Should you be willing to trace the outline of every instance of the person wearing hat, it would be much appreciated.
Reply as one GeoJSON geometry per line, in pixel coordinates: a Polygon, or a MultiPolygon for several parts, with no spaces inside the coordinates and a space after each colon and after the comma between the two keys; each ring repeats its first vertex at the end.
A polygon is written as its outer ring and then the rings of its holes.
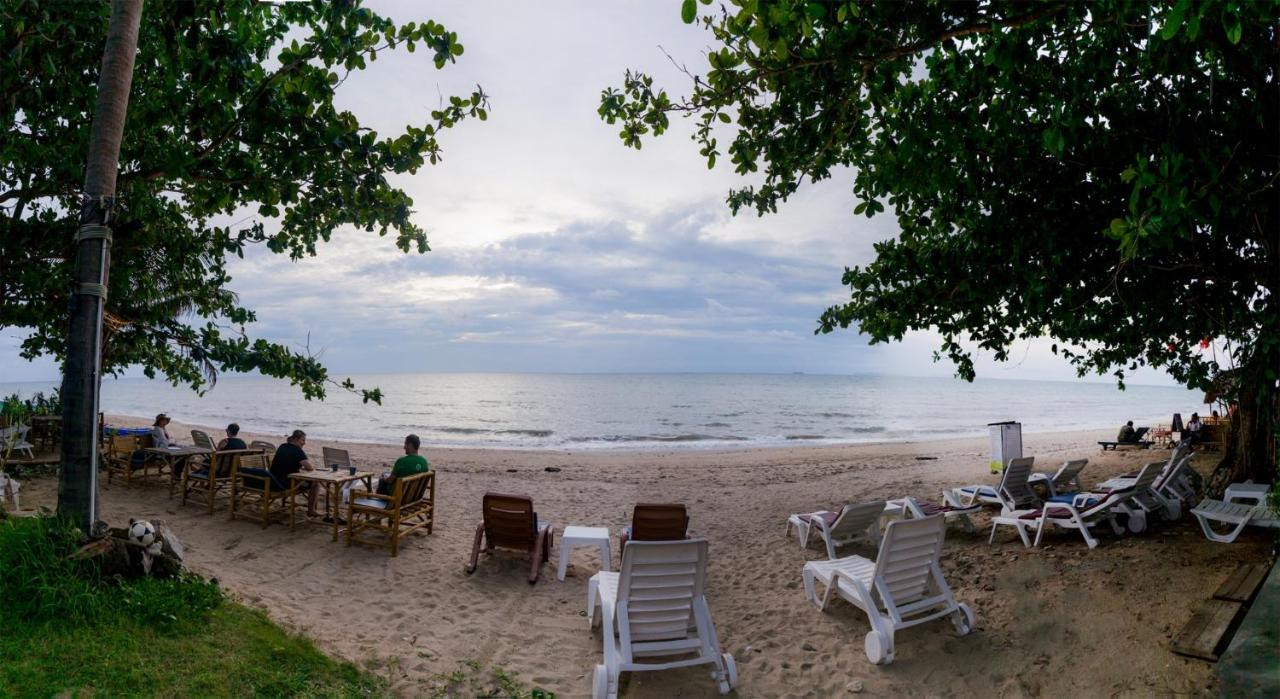
{"type": "Polygon", "coordinates": [[[156,448],[167,448],[172,442],[166,428],[170,422],[170,418],[165,413],[161,413],[156,416],[155,421],[151,430],[152,446],[156,448]]]}

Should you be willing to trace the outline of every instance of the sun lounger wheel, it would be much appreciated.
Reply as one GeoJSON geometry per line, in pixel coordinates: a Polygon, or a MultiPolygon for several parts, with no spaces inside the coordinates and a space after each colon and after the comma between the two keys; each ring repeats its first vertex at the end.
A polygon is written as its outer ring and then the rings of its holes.
{"type": "Polygon", "coordinates": [[[737,679],[736,662],[731,654],[726,653],[722,654],[723,673],[713,672],[713,678],[719,680],[719,690],[721,694],[728,694],[737,684],[737,679]]]}
{"type": "Polygon", "coordinates": [[[1129,516],[1127,526],[1130,532],[1136,534],[1142,533],[1146,528],[1146,513],[1142,511],[1136,511],[1129,516]]]}
{"type": "Polygon", "coordinates": [[[965,603],[960,603],[956,612],[952,615],[951,620],[959,635],[964,637],[973,631],[976,621],[976,616],[972,609],[965,603]]]}
{"type": "Polygon", "coordinates": [[[609,682],[608,671],[604,664],[597,664],[594,669],[593,680],[592,699],[607,699],[609,682]]]}
{"type": "Polygon", "coordinates": [[[873,630],[866,635],[864,644],[867,657],[873,664],[886,665],[892,662],[893,656],[892,640],[883,633],[873,630]]]}

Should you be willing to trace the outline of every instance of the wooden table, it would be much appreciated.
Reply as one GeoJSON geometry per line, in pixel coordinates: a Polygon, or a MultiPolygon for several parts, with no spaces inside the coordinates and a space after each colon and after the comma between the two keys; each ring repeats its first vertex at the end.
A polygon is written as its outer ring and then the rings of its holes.
{"type": "Polygon", "coordinates": [[[163,459],[169,469],[169,497],[172,498],[175,482],[175,468],[178,463],[183,462],[193,456],[209,456],[213,451],[204,447],[186,446],[160,448],[154,447],[147,447],[142,450],[147,457],[157,457],[163,459]]]}
{"type": "Polygon", "coordinates": [[[340,522],[342,518],[341,495],[342,485],[363,479],[368,490],[373,492],[372,479],[375,474],[371,471],[356,471],[353,475],[349,469],[342,469],[335,471],[324,469],[323,470],[301,471],[290,475],[289,505],[290,509],[290,528],[294,531],[296,524],[296,494],[298,486],[301,482],[312,482],[315,487],[324,488],[333,529],[332,540],[337,541],[340,530],[340,522]]]}

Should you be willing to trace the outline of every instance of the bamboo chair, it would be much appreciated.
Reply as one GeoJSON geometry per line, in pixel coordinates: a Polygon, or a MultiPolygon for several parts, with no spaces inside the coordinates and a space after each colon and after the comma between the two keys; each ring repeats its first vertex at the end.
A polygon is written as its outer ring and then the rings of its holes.
{"type": "Polygon", "coordinates": [[[268,458],[273,457],[277,449],[277,445],[265,441],[255,440],[250,443],[249,447],[252,449],[260,449],[268,458]]]}
{"type": "Polygon", "coordinates": [[[212,451],[215,449],[215,445],[210,436],[206,433],[202,431],[193,429],[190,433],[192,438],[192,442],[194,446],[208,449],[212,451]]]}
{"type": "Polygon", "coordinates": [[[160,478],[164,476],[164,461],[146,458],[135,464],[132,457],[137,451],[149,445],[150,441],[149,436],[128,435],[112,435],[108,441],[106,462],[108,486],[112,483],[112,478],[118,476],[124,479],[126,487],[131,486],[134,480],[151,477],[160,478]]]}
{"type": "Polygon", "coordinates": [[[273,513],[283,518],[288,512],[289,488],[278,488],[273,482],[268,470],[270,463],[264,454],[250,454],[242,456],[234,462],[232,469],[229,519],[234,521],[238,514],[245,517],[244,505],[251,505],[256,511],[251,517],[261,520],[261,525],[264,530],[271,520],[273,513]],[[278,502],[277,508],[271,506],[278,502]]]}
{"type": "Polygon", "coordinates": [[[536,584],[543,564],[549,559],[555,529],[551,525],[540,523],[529,496],[486,493],[483,499],[483,521],[477,526],[471,560],[466,569],[466,574],[472,574],[476,569],[483,539],[485,543],[485,551],[491,553],[496,547],[526,552],[530,557],[529,584],[536,584]]]}
{"type": "Polygon", "coordinates": [[[206,499],[209,513],[213,514],[216,494],[219,490],[229,490],[236,464],[240,457],[247,455],[259,455],[260,451],[247,449],[245,450],[226,450],[211,453],[209,462],[213,467],[202,470],[197,470],[190,467],[184,469],[182,480],[182,505],[186,504],[189,494],[196,491],[204,491],[202,498],[206,499]]]}
{"type": "Polygon", "coordinates": [[[676,541],[686,539],[689,520],[685,504],[669,504],[639,503],[634,507],[632,525],[623,529],[620,535],[620,546],[625,550],[626,543],[630,540],[641,541],[676,541]]]}
{"type": "Polygon", "coordinates": [[[391,557],[397,557],[400,539],[423,527],[428,535],[432,533],[434,517],[435,483],[435,473],[429,471],[395,479],[394,491],[390,496],[373,493],[367,493],[352,497],[347,514],[348,523],[346,545],[350,546],[354,542],[389,548],[391,557]],[[373,530],[385,534],[386,538],[362,538],[358,535],[365,530],[373,530]]]}

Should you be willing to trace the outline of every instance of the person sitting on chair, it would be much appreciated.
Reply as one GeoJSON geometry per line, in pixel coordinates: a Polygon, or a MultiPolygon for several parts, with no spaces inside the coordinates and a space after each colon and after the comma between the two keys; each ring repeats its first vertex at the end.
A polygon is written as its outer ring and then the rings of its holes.
{"type": "Polygon", "coordinates": [[[232,423],[227,426],[226,431],[227,437],[220,441],[216,447],[216,451],[231,450],[243,450],[248,448],[245,442],[238,437],[239,427],[237,423],[232,423]]]}
{"type": "Polygon", "coordinates": [[[1190,444],[1194,444],[1200,441],[1201,437],[1200,433],[1202,425],[1201,420],[1197,413],[1193,413],[1188,421],[1186,425],[1186,430],[1184,434],[1184,441],[1190,444]]]}
{"type": "Polygon", "coordinates": [[[1133,421],[1129,420],[1120,430],[1116,441],[1122,443],[1131,443],[1137,441],[1136,433],[1133,425],[1133,421]]]}
{"type": "Polygon", "coordinates": [[[171,421],[169,417],[162,412],[156,416],[150,434],[152,441],[152,447],[157,448],[165,448],[173,444],[166,428],[171,421]]]}
{"type": "MultiPolygon", "coordinates": [[[[315,471],[314,467],[303,449],[306,442],[306,434],[301,430],[295,430],[276,451],[270,466],[270,473],[274,488],[285,490],[289,489],[290,475],[303,471],[315,471]]],[[[315,516],[316,490],[309,482],[299,484],[298,489],[307,491],[308,507],[308,516],[315,516]]]]}
{"type": "Polygon", "coordinates": [[[391,471],[383,473],[377,486],[377,493],[384,495],[390,495],[394,493],[396,479],[429,471],[429,463],[423,456],[419,455],[420,439],[417,435],[411,434],[405,438],[403,446],[406,455],[396,461],[391,471]]]}

